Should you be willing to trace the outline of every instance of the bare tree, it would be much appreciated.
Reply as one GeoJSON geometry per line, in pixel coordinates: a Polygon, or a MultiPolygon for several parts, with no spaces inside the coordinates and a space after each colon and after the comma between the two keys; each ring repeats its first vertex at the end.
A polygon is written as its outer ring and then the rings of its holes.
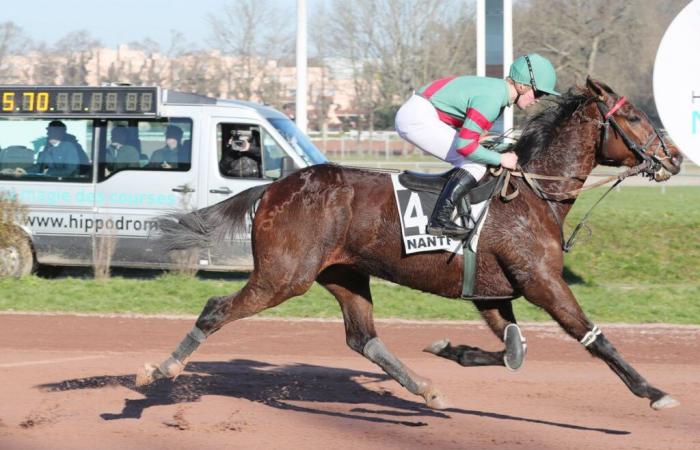
{"type": "Polygon", "coordinates": [[[20,71],[20,67],[16,67],[9,61],[9,57],[24,54],[26,49],[30,47],[30,40],[25,35],[22,29],[9,20],[8,22],[0,23],[0,82],[17,82],[16,77],[21,76],[20,71]]]}
{"type": "Polygon", "coordinates": [[[214,44],[223,54],[233,56],[236,62],[223,69],[229,85],[229,92],[242,99],[251,100],[260,93],[259,86],[269,68],[267,62],[290,53],[291,46],[294,41],[288,30],[289,19],[282,16],[268,0],[234,0],[224,7],[219,16],[210,15],[209,20],[214,44]]]}
{"type": "Polygon", "coordinates": [[[94,56],[96,48],[100,45],[99,41],[91,37],[89,33],[85,31],[76,31],[68,34],[55,43],[54,49],[56,53],[62,57],[65,61],[60,71],[62,78],[62,83],[69,85],[86,85],[88,70],[87,65],[94,56]]]}
{"type": "Polygon", "coordinates": [[[657,48],[664,31],[673,18],[684,5],[685,1],[654,2],[647,0],[528,0],[515,3],[514,20],[516,53],[538,52],[550,58],[557,69],[559,86],[563,88],[582,83],[588,75],[599,78],[629,97],[652,116],[656,115],[653,103],[652,82],[653,65],[657,48]]]}
{"type": "Polygon", "coordinates": [[[41,85],[56,85],[59,72],[60,63],[58,58],[50,47],[43,43],[39,43],[33,50],[36,56],[31,77],[27,77],[26,82],[31,79],[35,83],[41,85]]]}
{"type": "Polygon", "coordinates": [[[375,122],[375,114],[380,113],[385,120],[376,122],[384,127],[391,126],[396,108],[414,90],[437,77],[473,73],[475,57],[474,44],[475,40],[474,9],[457,0],[358,0],[352,3],[337,1],[333,3],[333,26],[337,52],[351,61],[354,72],[355,98],[356,107],[368,118],[370,131],[375,122]]]}

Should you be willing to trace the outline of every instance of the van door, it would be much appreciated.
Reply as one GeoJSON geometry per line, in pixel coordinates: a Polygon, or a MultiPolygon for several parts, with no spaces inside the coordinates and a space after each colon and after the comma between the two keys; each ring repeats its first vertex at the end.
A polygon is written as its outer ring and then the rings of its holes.
{"type": "MultiPolygon", "coordinates": [[[[251,187],[269,183],[279,178],[283,173],[283,167],[289,167],[291,160],[284,149],[272,136],[263,124],[252,120],[234,120],[227,118],[213,118],[211,129],[214,138],[210,140],[216,147],[207,149],[209,154],[208,163],[207,204],[211,205],[222,201],[251,187]]],[[[215,268],[239,269],[246,270],[252,269],[252,261],[249,232],[246,237],[235,237],[210,252],[210,264],[215,268]]]]}
{"type": "Polygon", "coordinates": [[[113,241],[112,264],[121,266],[158,267],[172,263],[170,256],[159,250],[155,234],[157,227],[155,219],[159,216],[178,210],[194,210],[197,204],[197,158],[192,156],[193,122],[188,118],[171,118],[167,119],[110,120],[101,122],[102,138],[99,143],[98,178],[95,197],[97,208],[95,221],[101,235],[104,239],[113,241]]]}

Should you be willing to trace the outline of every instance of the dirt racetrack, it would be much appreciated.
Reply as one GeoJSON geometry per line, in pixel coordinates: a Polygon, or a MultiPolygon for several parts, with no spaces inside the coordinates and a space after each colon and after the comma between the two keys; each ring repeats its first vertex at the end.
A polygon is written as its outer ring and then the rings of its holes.
{"type": "Polygon", "coordinates": [[[245,320],[226,327],[207,341],[176,381],[162,381],[148,388],[133,389],[133,373],[146,361],[160,362],[190,328],[194,320],[91,316],[0,314],[0,449],[192,449],[249,448],[398,449],[421,448],[452,449],[699,449],[700,441],[700,327],[638,326],[601,326],[606,334],[632,365],[657,386],[676,396],[682,402],[679,408],[658,412],[649,409],[648,402],[633,396],[605,364],[589,357],[582,347],[552,325],[523,324],[529,347],[528,360],[518,373],[509,373],[503,368],[464,368],[420,351],[433,340],[448,337],[454,342],[497,350],[501,346],[483,325],[472,323],[412,323],[392,321],[377,322],[380,336],[410,368],[433,379],[446,395],[452,407],[444,411],[431,411],[367,360],[346,348],[342,322],[326,321],[245,320]]]}

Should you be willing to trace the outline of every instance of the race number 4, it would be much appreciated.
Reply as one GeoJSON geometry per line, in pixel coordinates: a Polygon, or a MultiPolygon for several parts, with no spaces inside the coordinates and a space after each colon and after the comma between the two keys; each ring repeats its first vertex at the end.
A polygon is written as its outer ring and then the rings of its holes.
{"type": "Polygon", "coordinates": [[[426,234],[426,227],[428,223],[428,218],[424,213],[419,196],[416,192],[412,192],[409,199],[403,219],[405,228],[418,227],[419,231],[419,234],[426,234]]]}

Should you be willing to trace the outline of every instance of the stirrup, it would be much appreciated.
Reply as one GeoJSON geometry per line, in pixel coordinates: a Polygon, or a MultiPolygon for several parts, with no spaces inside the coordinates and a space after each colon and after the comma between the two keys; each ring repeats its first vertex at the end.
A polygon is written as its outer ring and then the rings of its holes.
{"type": "Polygon", "coordinates": [[[469,234],[470,230],[463,227],[457,225],[451,226],[453,224],[448,224],[448,226],[444,226],[434,225],[426,227],[427,233],[434,236],[445,236],[454,239],[458,240],[462,240],[466,238],[469,234]]]}

